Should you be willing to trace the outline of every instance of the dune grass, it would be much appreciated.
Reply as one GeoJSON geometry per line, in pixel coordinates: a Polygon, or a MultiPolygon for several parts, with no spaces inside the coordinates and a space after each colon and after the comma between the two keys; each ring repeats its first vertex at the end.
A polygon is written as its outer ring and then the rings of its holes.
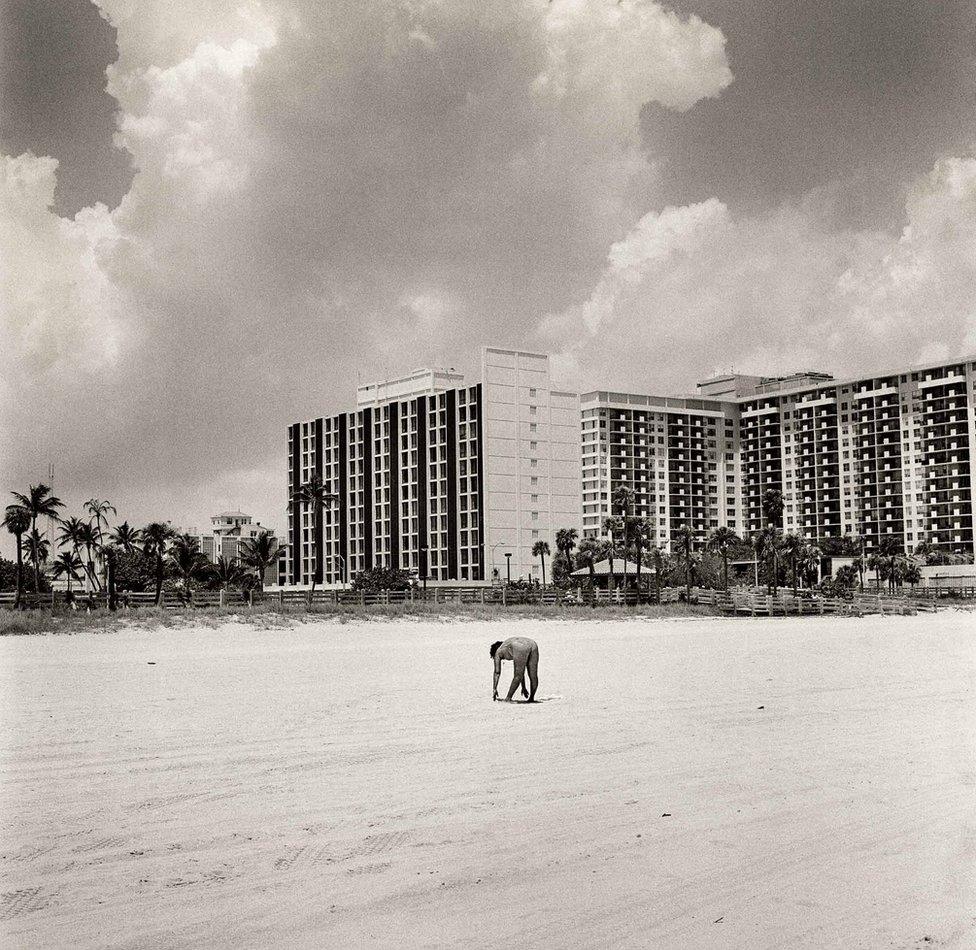
{"type": "Polygon", "coordinates": [[[602,605],[598,608],[566,605],[529,605],[405,603],[388,605],[326,604],[313,607],[279,607],[268,604],[246,607],[175,609],[148,607],[110,612],[101,609],[93,612],[41,609],[25,611],[0,610],[0,635],[70,634],[82,632],[109,633],[124,627],[134,628],[213,627],[230,622],[242,622],[262,629],[287,628],[296,624],[328,621],[340,624],[367,621],[383,622],[403,618],[455,620],[498,621],[529,618],[550,619],[574,619],[596,622],[606,619],[711,616],[715,611],[710,607],[677,603],[638,606],[602,605]]]}

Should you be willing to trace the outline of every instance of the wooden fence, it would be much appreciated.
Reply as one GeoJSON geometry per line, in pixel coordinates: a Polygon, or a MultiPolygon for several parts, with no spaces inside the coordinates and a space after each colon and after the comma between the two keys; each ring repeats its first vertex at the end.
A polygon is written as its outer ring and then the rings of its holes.
{"type": "MultiPolygon", "coordinates": [[[[163,592],[161,606],[168,609],[235,607],[262,604],[281,610],[334,606],[377,606],[418,603],[447,604],[547,605],[632,606],[649,603],[675,603],[686,598],[685,588],[664,588],[660,591],[614,590],[583,588],[564,589],[551,587],[529,589],[479,586],[366,592],[350,590],[285,590],[245,595],[238,591],[194,591],[189,598],[173,592],[163,592]]],[[[729,591],[691,588],[689,601],[731,615],[768,616],[831,614],[901,613],[913,610],[931,610],[951,596],[952,600],[976,597],[976,589],[953,588],[951,594],[930,588],[895,593],[858,592],[848,597],[826,597],[814,592],[781,589],[771,596],[764,588],[735,588],[729,591]]],[[[20,604],[25,608],[72,609],[106,609],[106,594],[75,593],[71,602],[64,592],[50,592],[37,595],[24,591],[20,604]]],[[[118,594],[118,607],[123,610],[156,605],[154,592],[118,594]]],[[[0,607],[14,607],[15,592],[1,592],[0,607]]]]}

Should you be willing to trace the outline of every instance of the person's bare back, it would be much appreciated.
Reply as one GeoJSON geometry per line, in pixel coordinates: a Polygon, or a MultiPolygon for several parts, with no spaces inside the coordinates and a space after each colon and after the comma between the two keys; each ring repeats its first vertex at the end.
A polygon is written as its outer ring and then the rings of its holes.
{"type": "Polygon", "coordinates": [[[497,641],[491,645],[490,654],[494,662],[493,700],[498,700],[497,688],[501,672],[501,661],[512,660],[515,669],[513,679],[505,701],[511,701],[517,689],[521,686],[523,696],[530,702],[534,702],[538,684],[538,671],[539,649],[536,641],[525,637],[513,637],[503,642],[497,641]],[[527,690],[524,677],[527,670],[531,691],[527,690]]]}

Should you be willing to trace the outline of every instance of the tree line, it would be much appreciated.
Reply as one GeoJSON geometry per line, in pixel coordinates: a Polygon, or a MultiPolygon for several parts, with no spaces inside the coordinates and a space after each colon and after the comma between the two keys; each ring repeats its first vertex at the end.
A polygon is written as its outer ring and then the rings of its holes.
{"type": "MultiPolygon", "coordinates": [[[[761,500],[765,527],[744,539],[726,525],[698,534],[687,523],[672,531],[670,553],[657,544],[654,520],[635,514],[635,493],[622,485],[612,492],[611,513],[602,523],[604,538],[580,537],[576,528],[560,528],[555,535],[555,558],[548,541],[536,540],[531,553],[540,560],[543,586],[547,584],[547,557],[553,583],[569,587],[574,570],[588,569],[591,584],[595,582],[595,566],[609,560],[611,587],[617,584],[616,560],[623,560],[623,586],[629,587],[631,556],[635,565],[634,581],[639,587],[646,568],[657,585],[707,586],[728,589],[730,561],[754,561],[756,576],[774,593],[782,585],[814,587],[820,580],[820,567],[825,557],[850,557],[853,563],[838,569],[830,585],[865,590],[865,577],[873,573],[877,590],[920,582],[919,565],[971,562],[971,558],[922,541],[908,557],[895,537],[882,537],[870,552],[865,536],[855,534],[826,538],[817,543],[782,530],[784,504],[781,491],[768,489],[761,500]]],[[[48,588],[47,576],[67,579],[69,593],[74,582],[104,596],[114,610],[120,592],[153,590],[158,605],[167,583],[189,598],[195,584],[214,589],[262,589],[265,571],[285,554],[286,548],[268,530],[241,542],[238,559],[219,558],[213,563],[200,551],[198,538],[175,530],[169,522],[153,522],[137,529],[124,521],[111,525],[118,512],[110,502],[92,498],[83,505],[84,516],[63,516],[64,504],[46,484],[30,485],[26,493],[12,492],[14,502],[6,507],[2,524],[16,540],[16,564],[10,565],[13,583],[5,583],[5,562],[0,558],[0,589],[15,585],[17,606],[22,603],[27,562],[35,596],[48,588]],[[48,517],[60,532],[51,539],[37,525],[48,517]]],[[[309,512],[317,525],[325,509],[339,504],[317,474],[290,495],[289,509],[309,512]]],[[[394,582],[377,567],[353,581],[364,590],[394,582]]],[[[408,585],[410,576],[399,570],[395,585],[408,585]]],[[[316,560],[323,560],[316,533],[316,560]]]]}
{"type": "Polygon", "coordinates": [[[195,585],[214,589],[239,588],[263,590],[264,574],[286,551],[269,530],[241,542],[238,558],[210,560],[200,551],[198,538],[176,530],[169,522],[152,522],[138,529],[123,521],[112,524],[118,513],[112,503],[94,498],[84,503],[82,516],[64,516],[64,503],[54,495],[50,486],[43,484],[29,486],[27,493],[11,492],[14,501],[6,507],[2,524],[15,539],[16,561],[13,567],[16,607],[23,603],[26,561],[35,596],[49,588],[47,576],[66,579],[69,596],[74,582],[83,585],[88,591],[104,596],[110,609],[116,609],[121,592],[153,590],[157,606],[167,584],[190,600],[195,585]],[[51,538],[37,526],[43,519],[52,519],[58,534],[51,538]]]}
{"type": "MultiPolygon", "coordinates": [[[[617,584],[616,560],[623,560],[622,586],[630,586],[630,564],[633,557],[635,582],[640,587],[642,571],[650,566],[657,585],[684,585],[688,593],[693,585],[729,589],[729,562],[750,561],[757,579],[773,594],[782,586],[791,586],[794,591],[821,583],[821,565],[826,557],[849,557],[852,563],[839,569],[827,583],[834,587],[865,590],[867,577],[879,591],[883,584],[891,591],[904,584],[914,586],[921,581],[921,565],[971,562],[969,555],[953,553],[928,542],[921,542],[909,557],[895,536],[885,536],[869,551],[867,537],[855,534],[824,538],[817,543],[782,528],[784,505],[781,491],[769,488],[762,497],[763,528],[744,538],[725,525],[697,534],[687,523],[671,532],[671,552],[656,544],[655,522],[650,518],[635,515],[635,493],[622,485],[611,493],[611,514],[602,523],[603,537],[581,539],[576,528],[559,529],[555,536],[556,554],[550,565],[553,582],[564,586],[573,583],[567,579],[573,571],[588,567],[591,583],[595,583],[595,565],[605,560],[609,562],[611,586],[617,584]]],[[[540,560],[544,585],[546,581],[546,559],[552,555],[549,543],[541,540],[535,543],[531,553],[540,560]]]]}

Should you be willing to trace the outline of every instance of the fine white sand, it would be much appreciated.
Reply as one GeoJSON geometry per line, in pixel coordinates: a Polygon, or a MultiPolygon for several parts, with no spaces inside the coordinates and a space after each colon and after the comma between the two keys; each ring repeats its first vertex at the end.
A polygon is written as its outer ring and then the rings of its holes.
{"type": "Polygon", "coordinates": [[[976,946],[976,614],[951,612],[910,618],[571,622],[325,624],[264,631],[245,627],[16,638],[1,641],[0,945],[12,948],[219,948],[496,947],[508,942],[526,948],[896,948],[976,946]],[[540,641],[541,704],[492,704],[489,642],[517,632],[540,641]]]}

